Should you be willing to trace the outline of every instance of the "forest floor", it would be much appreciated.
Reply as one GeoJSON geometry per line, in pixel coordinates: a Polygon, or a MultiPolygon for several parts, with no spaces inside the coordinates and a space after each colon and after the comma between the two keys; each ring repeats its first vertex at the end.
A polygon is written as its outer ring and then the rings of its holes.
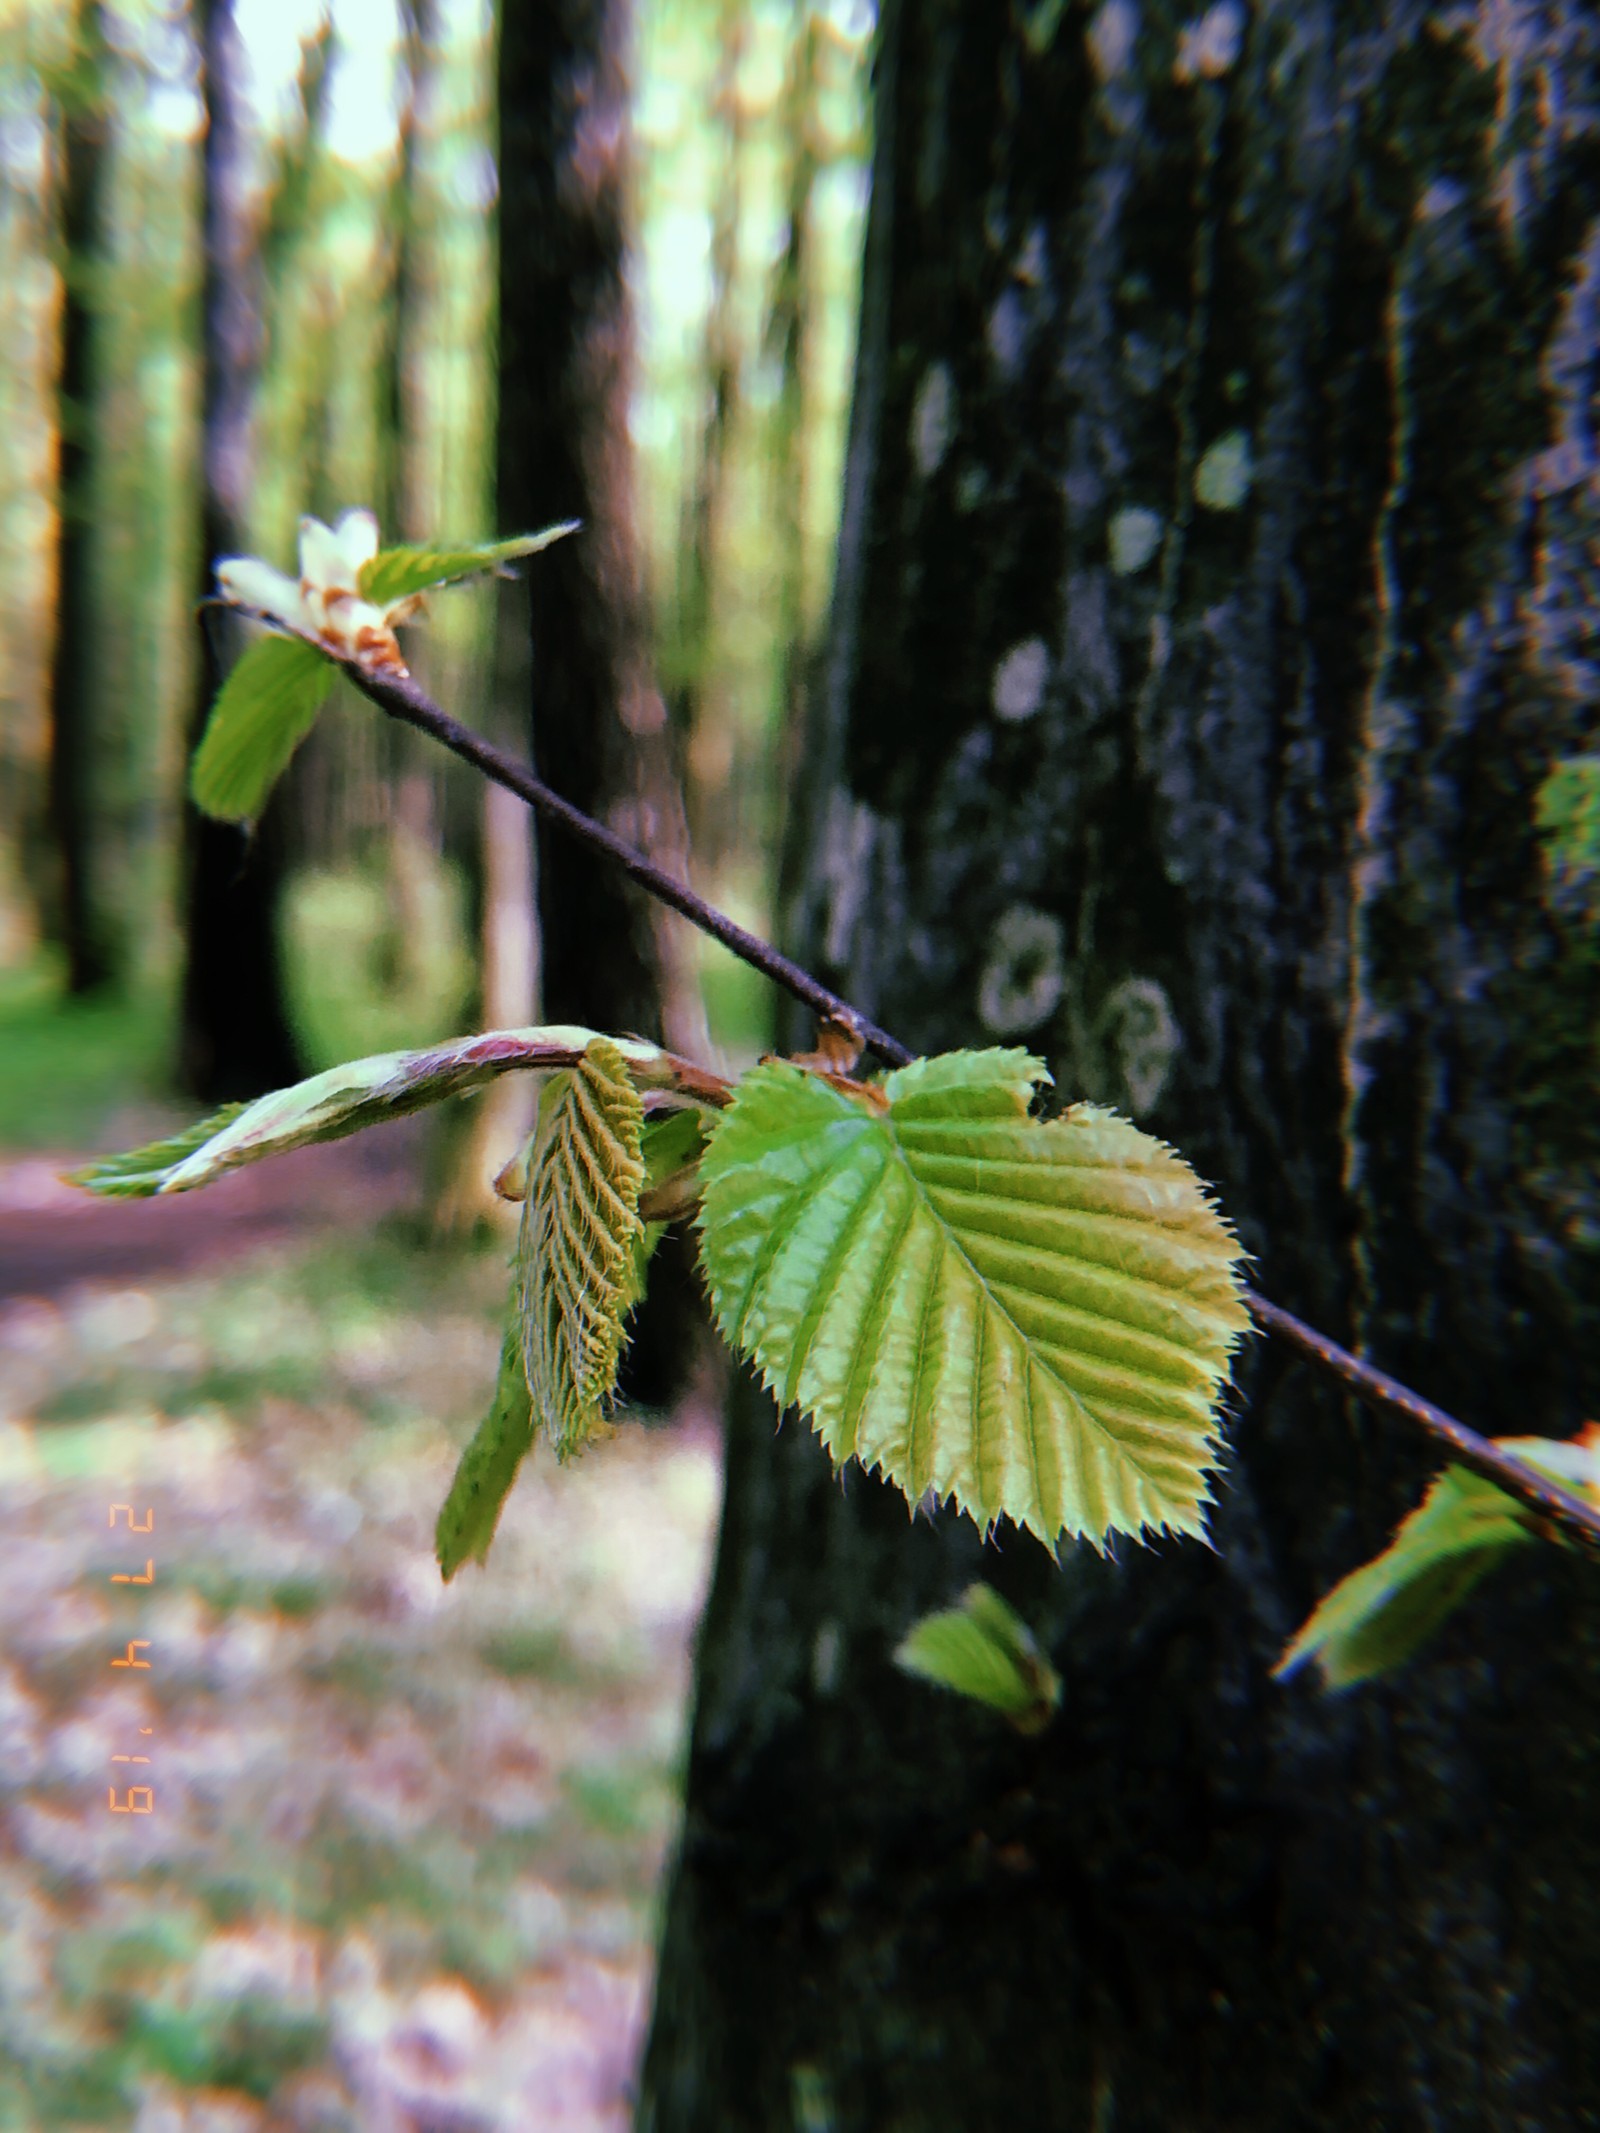
{"type": "Polygon", "coordinates": [[[520,1476],[488,1561],[443,1586],[432,1553],[432,1526],[459,1453],[492,1389],[506,1287],[505,1248],[426,1245],[403,1217],[415,1171],[398,1128],[284,1159],[170,1203],[99,1204],[58,1184],[61,1157],[0,1155],[0,1703],[0,2129],[130,2126],[138,2133],[498,2133],[622,2133],[646,2010],[660,1875],[676,1829],[692,1634],[706,1581],[720,1486],[719,1440],[709,1396],[663,1427],[629,1426],[568,1469],[539,1452],[520,1476]]]}

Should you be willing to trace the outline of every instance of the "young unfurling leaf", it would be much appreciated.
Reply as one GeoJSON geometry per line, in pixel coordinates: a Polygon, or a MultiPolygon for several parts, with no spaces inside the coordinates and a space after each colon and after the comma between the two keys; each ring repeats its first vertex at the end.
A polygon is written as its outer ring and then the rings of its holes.
{"type": "Polygon", "coordinates": [[[532,1407],[515,1323],[506,1332],[494,1396],[489,1410],[464,1451],[436,1525],[436,1553],[445,1583],[468,1558],[483,1564],[519,1465],[532,1443],[532,1407]]]}
{"type": "Polygon", "coordinates": [[[984,1583],[970,1585],[957,1607],[919,1619],[895,1652],[895,1662],[902,1670],[991,1707],[1025,1735],[1041,1732],[1060,1703],[1061,1682],[1026,1626],[999,1594],[984,1583]]]}
{"type": "Polygon", "coordinates": [[[782,1405],[799,1404],[835,1458],[878,1467],[916,1503],[930,1487],[986,1526],[1007,1515],[1052,1545],[1062,1533],[1092,1538],[1153,1528],[1200,1534],[1217,1448],[1216,1404],[1246,1316],[1235,1273],[1242,1250],[1192,1172],[1174,1152],[1109,1111],[1085,1104],[1048,1123],[1026,1115],[1044,1066],[1018,1050],[924,1058],[862,1092],[773,1060],[749,1072],[713,1128],[702,1166],[701,1248],[718,1325],[731,1344],[755,1362],[782,1405]]]}
{"type": "Polygon", "coordinates": [[[196,806],[207,815],[230,821],[255,821],[294,753],[316,722],[333,682],[334,670],[315,647],[296,637],[267,634],[248,646],[230,671],[218,695],[191,770],[190,789],[196,806]]]}
{"type": "Polygon", "coordinates": [[[242,655],[219,694],[192,768],[190,789],[200,810],[226,820],[255,820],[295,750],[314,724],[333,681],[329,658],[348,660],[371,673],[405,677],[407,672],[394,630],[418,611],[421,594],[533,554],[577,529],[574,521],[508,540],[459,547],[399,546],[380,551],[377,519],[370,510],[357,508],[331,526],[309,515],[299,522],[299,575],[293,578],[257,557],[225,557],[216,566],[218,592],[223,602],[276,623],[281,633],[259,639],[242,655]]]}
{"type": "Polygon", "coordinates": [[[445,548],[423,545],[396,546],[373,554],[360,570],[359,591],[365,600],[383,607],[482,573],[501,570],[507,563],[531,556],[578,530],[578,520],[553,525],[535,534],[493,542],[445,548]]]}
{"type": "MultiPolygon", "coordinates": [[[[597,1034],[580,1026],[554,1025],[488,1032],[449,1040],[423,1050],[385,1054],[348,1062],[247,1105],[234,1105],[174,1138],[91,1164],[73,1175],[73,1181],[105,1196],[142,1197],[194,1189],[260,1158],[316,1142],[331,1141],[479,1087],[509,1071],[564,1067],[580,1057],[597,1034]]],[[[646,1089],[675,1089],[686,1069],[669,1054],[640,1039],[607,1040],[634,1080],[646,1089]]],[[[708,1077],[692,1076],[701,1087],[708,1077]]]]}
{"type": "Polygon", "coordinates": [[[610,1039],[595,1038],[573,1069],[550,1076],[542,1095],[517,1251],[517,1284],[523,1360],[532,1397],[535,1426],[548,1435],[563,1460],[600,1434],[616,1384],[626,1316],[637,1299],[642,1273],[636,1254],[644,1233],[637,1206],[645,1171],[641,1150],[643,1108],[622,1050],[610,1039]]]}
{"type": "MultiPolygon", "coordinates": [[[[1540,1535],[1526,1507],[1476,1472],[1453,1465],[1434,1478],[1420,1506],[1404,1519],[1388,1549],[1341,1580],[1325,1595],[1284,1653],[1274,1673],[1284,1679],[1309,1662],[1316,1662],[1325,1689],[1344,1689],[1392,1670],[1411,1658],[1510,1549],[1533,1543],[1540,1535]]],[[[1497,1448],[1600,1501],[1600,1451],[1593,1426],[1569,1443],[1539,1438],[1497,1439],[1497,1448]]]]}

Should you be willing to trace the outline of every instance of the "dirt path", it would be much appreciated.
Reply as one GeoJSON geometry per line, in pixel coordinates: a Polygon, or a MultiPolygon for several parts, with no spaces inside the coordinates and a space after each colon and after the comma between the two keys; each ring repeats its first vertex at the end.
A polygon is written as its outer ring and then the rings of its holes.
{"type": "Polygon", "coordinates": [[[66,1183],[61,1174],[85,1158],[66,1154],[0,1155],[0,1304],[25,1296],[54,1296],[84,1280],[108,1281],[201,1270],[217,1258],[264,1243],[335,1228],[360,1228],[417,1202],[421,1136],[417,1120],[407,1119],[336,1142],[264,1160],[199,1191],[159,1199],[127,1201],[101,1199],[66,1183]]]}

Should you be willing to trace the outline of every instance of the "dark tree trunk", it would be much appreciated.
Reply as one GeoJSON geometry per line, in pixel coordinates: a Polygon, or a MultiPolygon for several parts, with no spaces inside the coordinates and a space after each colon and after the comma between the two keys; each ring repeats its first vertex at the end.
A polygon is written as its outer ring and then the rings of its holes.
{"type": "MultiPolygon", "coordinates": [[[[302,1069],[287,1013],[275,917],[285,863],[282,786],[252,833],[212,820],[185,806],[187,881],[186,960],[182,997],[180,1077],[191,1092],[208,1103],[251,1097],[295,1079],[302,1069]]],[[[207,0],[201,11],[207,126],[204,169],[205,218],[202,598],[215,591],[212,569],[217,558],[243,550],[249,503],[251,406],[262,359],[261,266],[244,195],[242,50],[231,0],[207,0]]],[[[247,634],[234,617],[213,610],[190,737],[197,744],[222,674],[242,650],[247,634]]]]}
{"type": "MultiPolygon", "coordinates": [[[[600,816],[621,816],[639,843],[662,845],[675,826],[654,816],[680,808],[668,751],[665,709],[651,677],[642,563],[635,521],[628,402],[635,351],[626,266],[629,0],[555,0],[555,4],[507,6],[500,43],[501,344],[499,517],[507,531],[525,531],[565,517],[583,520],[583,531],[528,567],[532,647],[532,746],[539,772],[566,796],[600,816]]],[[[661,1028],[661,973],[650,908],[611,868],[568,838],[540,836],[539,895],[545,1012],[550,1018],[654,1034],[661,1028]]]]}
{"type": "Polygon", "coordinates": [[[52,928],[66,951],[69,990],[84,995],[108,984],[116,969],[115,945],[100,922],[93,890],[94,669],[95,605],[92,574],[94,306],[102,260],[101,192],[106,155],[107,93],[104,77],[105,49],[99,7],[87,0],[76,10],[74,79],[62,100],[59,165],[59,234],[62,280],[61,346],[58,388],[57,593],[51,680],[50,809],[56,878],[45,902],[52,928]]]}
{"type": "MultiPolygon", "coordinates": [[[[1561,1],[1537,13],[1318,0],[1269,9],[890,0],[880,57],[878,150],[831,661],[812,725],[793,943],[912,1045],[1023,1041],[1050,1060],[1064,1096],[1112,1100],[1191,1155],[1257,1254],[1260,1286],[1493,1433],[1568,1434],[1600,1410],[1600,1208],[1594,1104],[1595,959],[1544,906],[1531,796],[1545,766],[1595,732],[1600,58],[1591,11],[1561,1]]],[[[731,1412],[727,1514],[702,1646],[683,1853],[670,1898],[639,2122],[650,2130],[1053,2128],[1139,2133],[1600,2126],[1600,1911],[1587,1887],[1600,1836],[1599,1587],[1592,1568],[1550,1547],[1506,1566],[1412,1668],[1340,1698],[1268,1678],[1285,1639],[1329,1582],[1381,1545],[1431,1464],[1424,1451],[1260,1343],[1250,1344],[1208,1553],[1195,1545],[1062,1554],[919,1516],[858,1469],[836,1482],[810,1432],[743,1388],[731,1412]],[[1066,1682],[1060,1719],[1034,1742],[893,1672],[888,1655],[914,1615],[982,1572],[1039,1627],[1066,1682]]]]}
{"type": "MultiPolygon", "coordinates": [[[[641,549],[635,519],[629,398],[635,350],[627,274],[629,0],[556,0],[538,6],[512,3],[504,9],[500,47],[500,338],[499,519],[509,533],[577,517],[584,529],[529,565],[533,760],[548,783],[679,873],[686,868],[686,827],[664,704],[652,677],[641,549]]],[[[545,1019],[658,1037],[692,1050],[704,1026],[681,936],[606,862],[558,832],[537,839],[542,1008],[545,1019]]],[[[636,1318],[636,1339],[622,1379],[622,1396],[660,1405],[682,1380],[697,1315],[690,1263],[675,1243],[636,1318]]]]}

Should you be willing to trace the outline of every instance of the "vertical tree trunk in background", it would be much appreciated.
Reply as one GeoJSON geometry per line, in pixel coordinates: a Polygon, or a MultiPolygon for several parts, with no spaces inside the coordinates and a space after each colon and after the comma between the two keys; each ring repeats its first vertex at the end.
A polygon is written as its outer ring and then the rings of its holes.
{"type": "MultiPolygon", "coordinates": [[[[205,818],[188,805],[187,959],[183,984],[180,1075],[191,1092],[208,1102],[250,1097],[295,1078],[301,1069],[287,1014],[275,921],[284,868],[281,786],[253,833],[205,818]]],[[[261,270],[244,192],[242,48],[231,0],[206,0],[200,12],[206,102],[205,211],[202,597],[214,592],[214,560],[244,548],[251,476],[250,411],[262,357],[261,270]]],[[[221,674],[242,649],[247,635],[235,618],[216,610],[211,615],[210,657],[202,662],[191,739],[198,740],[221,674]]]]}
{"type": "Polygon", "coordinates": [[[93,319],[102,249],[101,185],[106,158],[107,98],[103,73],[105,49],[98,4],[85,0],[76,12],[74,78],[62,102],[60,142],[61,350],[59,379],[57,589],[51,688],[50,803],[58,880],[49,907],[66,956],[69,989],[76,995],[94,991],[113,977],[115,958],[93,895],[94,658],[95,626],[93,571],[93,319]]]}
{"type": "MultiPolygon", "coordinates": [[[[554,0],[552,5],[506,7],[500,45],[500,522],[512,531],[579,517],[584,530],[528,566],[532,640],[532,745],[539,773],[567,797],[611,822],[669,867],[685,864],[682,806],[662,700],[653,680],[628,418],[634,328],[627,276],[629,0],[554,0]]],[[[694,1013],[675,935],[657,934],[652,912],[616,870],[555,834],[540,840],[539,899],[545,1013],[552,1019],[651,1034],[694,1013]]]]}
{"type": "Polygon", "coordinates": [[[716,27],[716,59],[711,102],[716,169],[711,207],[710,276],[698,386],[704,398],[682,512],[682,536],[675,575],[674,630],[677,671],[671,710],[675,730],[682,738],[691,775],[688,795],[693,843],[703,863],[714,867],[733,838],[727,794],[734,759],[727,708],[712,701],[717,637],[714,608],[725,516],[727,459],[739,401],[740,351],[735,309],[739,259],[744,138],[739,78],[749,29],[744,0],[722,0],[716,27]]]}
{"type": "MultiPolygon", "coordinates": [[[[1588,11],[1302,3],[1265,9],[894,0],[886,11],[864,320],[830,661],[806,750],[805,880],[791,941],[912,1045],[1023,1042],[1050,1060],[1062,1095],[1113,1101],[1191,1155],[1258,1256],[1260,1286],[1492,1433],[1567,1434],[1600,1410],[1600,1249],[1592,961],[1544,907],[1531,797],[1545,766],[1595,733],[1600,334],[1600,75],[1588,11]]],[[[733,1403],[724,1530],[702,1646],[683,1854],[671,1893],[638,2123],[653,2133],[1042,2127],[1135,2133],[1567,2128],[1600,2120],[1600,1912],[1588,1889],[1600,1834],[1600,1581],[1556,1548],[1522,1554],[1397,1679],[1334,1698],[1268,1671],[1319,1592],[1382,1544],[1431,1464],[1421,1447],[1253,1341],[1212,1526],[1217,1546],[1062,1552],[920,1516],[858,1469],[836,1482],[813,1438],[745,1385],[733,1403]],[[1039,1627],[1066,1684],[1060,1719],[1037,1741],[894,1673],[889,1654],[911,1620],[983,1573],[1039,1627]]]]}
{"type": "MultiPolygon", "coordinates": [[[[531,750],[541,777],[681,877],[688,876],[688,837],[665,707],[653,677],[629,420],[634,324],[627,280],[630,0],[555,0],[503,9],[500,50],[500,401],[498,509],[501,528],[517,532],[573,517],[584,529],[527,566],[531,639],[531,750]]],[[[537,893],[543,1018],[654,1037],[702,1057],[708,1041],[686,929],[644,899],[609,865],[558,832],[538,838],[537,893]]],[[[691,1258],[676,1234],[665,1240],[650,1291],[639,1308],[618,1392],[625,1401],[664,1406],[683,1386],[701,1318],[691,1258]]]]}

